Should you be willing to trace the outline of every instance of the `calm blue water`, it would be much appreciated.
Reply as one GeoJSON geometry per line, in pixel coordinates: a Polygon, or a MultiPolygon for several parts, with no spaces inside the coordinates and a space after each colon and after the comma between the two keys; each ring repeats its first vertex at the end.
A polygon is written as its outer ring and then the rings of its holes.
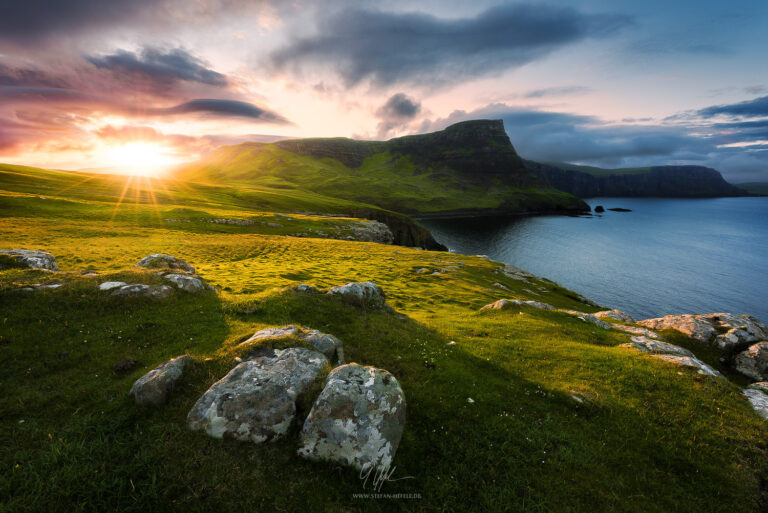
{"type": "Polygon", "coordinates": [[[764,198],[672,199],[644,198],[596,198],[588,200],[590,206],[602,205],[607,208],[622,207],[634,210],[626,213],[607,211],[599,217],[579,218],[560,216],[481,218],[421,221],[438,240],[454,251],[467,254],[483,254],[553,280],[604,305],[621,309],[638,318],[644,318],[676,313],[699,313],[723,311],[750,314],[768,322],[768,197],[764,198]]]}

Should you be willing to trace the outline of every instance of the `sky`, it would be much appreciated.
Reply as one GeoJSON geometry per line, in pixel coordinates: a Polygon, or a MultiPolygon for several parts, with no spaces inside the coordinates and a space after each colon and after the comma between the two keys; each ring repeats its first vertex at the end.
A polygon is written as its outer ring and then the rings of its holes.
{"type": "Polygon", "coordinates": [[[768,3],[763,0],[643,0],[555,0],[522,2],[431,0],[377,2],[364,0],[26,0],[0,2],[0,162],[64,169],[110,169],[133,163],[158,168],[198,159],[220,145],[289,137],[331,136],[382,139],[437,130],[466,119],[502,119],[515,148],[523,157],[540,161],[563,161],[607,167],[686,164],[714,166],[731,182],[768,181],[768,3]]]}

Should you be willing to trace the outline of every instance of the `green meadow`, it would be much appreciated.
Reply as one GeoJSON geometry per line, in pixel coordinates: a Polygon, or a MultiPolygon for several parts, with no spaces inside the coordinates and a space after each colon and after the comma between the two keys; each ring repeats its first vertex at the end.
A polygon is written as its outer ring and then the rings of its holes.
{"type": "MultiPolygon", "coordinates": [[[[626,333],[602,329],[566,314],[526,307],[480,312],[482,306],[503,297],[529,299],[587,312],[600,310],[580,302],[577,294],[543,278],[518,279],[504,272],[505,266],[482,257],[312,236],[334,230],[341,239],[351,219],[339,216],[361,207],[356,198],[331,198],[333,182],[312,192],[270,178],[233,188],[193,182],[76,174],[0,165],[0,248],[46,249],[58,258],[60,273],[15,268],[0,271],[0,510],[12,512],[138,511],[325,511],[740,512],[767,510],[768,424],[755,413],[736,384],[670,365],[618,345],[628,341],[626,333]],[[410,495],[409,499],[362,499],[354,495],[374,491],[353,469],[302,460],[297,454],[299,422],[285,439],[260,445],[212,438],[185,428],[186,415],[199,396],[233,367],[239,342],[263,327],[300,323],[341,338],[347,361],[385,368],[399,380],[407,399],[407,420],[392,476],[380,492],[410,495]],[[170,299],[118,298],[97,289],[101,282],[159,283],[159,276],[133,266],[142,257],[159,251],[187,260],[216,291],[195,295],[177,291],[170,299]],[[186,352],[195,358],[164,408],[141,408],[127,395],[133,381],[162,362],[186,352]],[[302,282],[321,288],[368,279],[382,287],[394,312],[359,309],[326,295],[300,295],[288,289],[302,282]],[[115,371],[113,365],[127,357],[139,362],[131,371],[115,371]],[[233,225],[208,222],[214,218],[248,219],[254,224],[233,225]],[[64,283],[57,289],[23,290],[32,284],[64,283]]],[[[363,181],[359,201],[377,192],[363,181]]],[[[299,417],[306,415],[311,396],[300,405],[299,417]]],[[[693,341],[674,339],[695,349],[693,341]]]]}

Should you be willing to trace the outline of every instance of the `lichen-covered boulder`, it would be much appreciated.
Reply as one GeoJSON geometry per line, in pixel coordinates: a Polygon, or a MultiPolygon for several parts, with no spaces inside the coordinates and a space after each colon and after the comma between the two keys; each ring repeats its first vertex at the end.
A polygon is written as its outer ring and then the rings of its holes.
{"type": "Polygon", "coordinates": [[[128,284],[112,290],[111,295],[122,297],[147,297],[153,299],[164,299],[170,297],[173,292],[172,288],[166,285],[159,285],[159,286],[143,284],[128,284]]]}
{"type": "Polygon", "coordinates": [[[742,395],[746,396],[755,411],[762,417],[768,421],[768,393],[760,389],[754,388],[749,388],[744,390],[742,395]]]}
{"type": "Polygon", "coordinates": [[[406,402],[402,389],[395,377],[385,370],[352,364],[335,368],[328,377],[324,388],[311,410],[304,424],[301,434],[301,444],[297,454],[312,460],[327,461],[350,465],[359,469],[386,468],[391,465],[401,438],[405,424],[406,402]]]}
{"type": "Polygon", "coordinates": [[[633,317],[617,309],[612,309],[614,310],[609,310],[597,312],[594,314],[597,318],[608,321],[613,320],[625,322],[634,323],[635,321],[633,317]]]}
{"type": "Polygon", "coordinates": [[[210,286],[205,283],[200,277],[183,274],[164,274],[163,279],[172,283],[179,289],[191,293],[198,293],[202,291],[210,289],[210,286]]]}
{"type": "Polygon", "coordinates": [[[699,374],[700,374],[718,377],[722,375],[710,366],[693,356],[688,356],[673,354],[651,354],[651,356],[661,359],[669,363],[671,363],[677,366],[695,368],[699,374]]]}
{"type": "Polygon", "coordinates": [[[136,266],[154,269],[177,269],[191,274],[195,274],[195,268],[183,260],[177,258],[167,254],[152,254],[141,259],[136,265],[136,266]]]}
{"type": "Polygon", "coordinates": [[[637,322],[642,326],[654,330],[674,329],[683,333],[690,337],[705,343],[710,343],[717,335],[717,331],[711,324],[700,319],[697,315],[687,314],[681,315],[668,315],[664,317],[642,320],[637,322]]]}
{"type": "Polygon", "coordinates": [[[193,360],[189,355],[183,355],[167,361],[150,371],[136,381],[132,387],[129,393],[139,405],[146,406],[159,406],[165,404],[177,381],[182,376],[184,368],[193,360]]]}
{"type": "Polygon", "coordinates": [[[380,309],[385,307],[386,296],[382,288],[369,281],[357,283],[353,282],[338,286],[333,287],[328,290],[327,294],[339,297],[345,302],[359,306],[380,309]]]}
{"type": "Polygon", "coordinates": [[[742,374],[758,381],[762,381],[768,379],[768,341],[764,341],[752,345],[746,350],[736,355],[733,361],[733,368],[742,374]]]}
{"type": "Polygon", "coordinates": [[[693,357],[694,355],[691,351],[675,345],[659,340],[653,339],[643,336],[635,336],[631,338],[631,343],[621,344],[621,347],[630,347],[647,353],[658,354],[669,354],[693,357]]]}
{"type": "Polygon", "coordinates": [[[260,356],[240,363],[224,377],[212,385],[196,403],[188,414],[187,423],[190,429],[203,431],[215,438],[230,438],[258,443],[278,438],[286,434],[296,414],[295,399],[317,379],[319,373],[329,364],[323,353],[304,348],[291,348],[283,350],[268,351],[260,356]]]}
{"type": "Polygon", "coordinates": [[[51,254],[47,252],[39,250],[12,249],[10,250],[0,250],[0,270],[11,267],[23,267],[55,271],[59,270],[58,264],[55,257],[51,254]]]}
{"type": "Polygon", "coordinates": [[[301,326],[292,325],[282,326],[283,327],[269,328],[258,331],[252,336],[238,345],[243,346],[248,345],[254,342],[269,340],[291,339],[292,340],[304,341],[325,355],[329,362],[333,360],[334,354],[337,358],[338,365],[344,363],[343,348],[342,341],[332,335],[323,333],[317,330],[301,326]]]}

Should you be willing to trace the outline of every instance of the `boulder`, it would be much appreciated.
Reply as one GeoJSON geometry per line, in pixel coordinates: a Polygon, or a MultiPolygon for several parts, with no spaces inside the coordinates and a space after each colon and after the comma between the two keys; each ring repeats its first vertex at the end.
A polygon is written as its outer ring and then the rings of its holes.
{"type": "Polygon", "coordinates": [[[393,244],[394,240],[394,236],[391,230],[386,224],[376,221],[368,221],[364,222],[357,222],[349,226],[353,233],[354,240],[365,242],[375,242],[385,244],[393,244]]]}
{"type": "Polygon", "coordinates": [[[289,288],[287,290],[297,293],[304,294],[319,294],[320,290],[313,286],[303,283],[289,288]]]}
{"type": "Polygon", "coordinates": [[[98,289],[104,291],[108,291],[122,287],[127,285],[127,282],[117,281],[110,281],[99,284],[98,289]]]}
{"type": "Polygon", "coordinates": [[[196,403],[188,414],[187,423],[190,429],[203,431],[215,438],[230,438],[258,443],[278,438],[286,434],[296,414],[295,399],[317,379],[319,373],[329,364],[323,353],[303,348],[290,348],[283,350],[275,350],[239,364],[224,377],[212,385],[196,403]]]}
{"type": "Polygon", "coordinates": [[[327,378],[325,386],[312,408],[304,424],[301,434],[301,444],[297,454],[309,459],[351,465],[359,469],[385,469],[390,467],[400,441],[405,424],[406,404],[403,392],[396,378],[385,370],[352,364],[335,368],[327,378]]]}
{"type": "Polygon", "coordinates": [[[350,283],[340,286],[335,286],[328,290],[327,294],[339,297],[344,301],[357,306],[380,309],[385,307],[386,296],[381,288],[370,281],[364,282],[350,283]]]}
{"type": "Polygon", "coordinates": [[[59,270],[58,264],[55,257],[51,254],[47,252],[38,250],[13,249],[9,250],[0,250],[0,270],[11,267],[22,267],[55,271],[59,270]]]}
{"type": "Polygon", "coordinates": [[[761,390],[762,391],[768,393],[768,382],[756,382],[749,385],[748,388],[751,389],[761,390]]]}
{"type": "Polygon", "coordinates": [[[179,289],[191,293],[197,293],[206,290],[211,288],[198,276],[193,276],[185,274],[165,274],[162,278],[172,283],[179,289]]]}
{"type": "Polygon", "coordinates": [[[523,304],[523,302],[519,300],[515,299],[500,299],[492,303],[484,306],[480,309],[481,311],[488,310],[504,310],[510,308],[514,306],[519,306],[523,304]]]}
{"type": "Polygon", "coordinates": [[[141,259],[136,265],[137,266],[154,269],[177,269],[191,274],[195,274],[195,269],[183,260],[177,258],[166,254],[152,254],[141,259]]]}
{"type": "Polygon", "coordinates": [[[746,396],[755,411],[762,417],[768,421],[768,394],[762,390],[751,388],[743,390],[743,395],[746,396]]]}
{"type": "Polygon", "coordinates": [[[268,340],[290,339],[303,341],[308,343],[323,354],[330,362],[336,354],[338,364],[344,363],[343,350],[343,345],[341,341],[332,335],[323,333],[317,330],[301,326],[291,325],[281,327],[264,329],[257,332],[239,345],[243,346],[254,342],[268,340]]]}
{"type": "Polygon", "coordinates": [[[654,330],[674,329],[683,333],[690,337],[705,343],[710,343],[717,335],[717,330],[710,324],[698,318],[698,316],[690,314],[685,314],[681,315],[670,315],[660,318],[649,319],[638,321],[641,326],[654,330]]]}
{"type": "Polygon", "coordinates": [[[758,381],[763,381],[768,379],[768,341],[764,341],[752,345],[746,350],[737,354],[733,360],[733,368],[742,374],[758,381]]]}
{"type": "Polygon", "coordinates": [[[150,371],[136,381],[129,392],[137,404],[144,406],[159,406],[165,404],[174,387],[177,380],[182,376],[184,368],[193,360],[189,355],[183,355],[167,361],[150,371]]]}
{"type": "Polygon", "coordinates": [[[712,376],[721,376],[720,373],[708,365],[693,356],[687,356],[671,354],[652,354],[652,356],[663,360],[678,366],[695,368],[699,374],[702,374],[712,376]]]}
{"type": "Polygon", "coordinates": [[[565,309],[557,309],[556,311],[570,315],[575,316],[582,321],[591,323],[603,329],[610,329],[611,325],[606,322],[601,320],[597,317],[595,315],[573,310],[565,309]]]}
{"type": "Polygon", "coordinates": [[[631,343],[621,344],[621,347],[630,347],[647,353],[658,354],[669,354],[693,357],[694,355],[691,351],[675,345],[662,341],[653,339],[643,336],[631,337],[631,343]]]}
{"type": "Polygon", "coordinates": [[[114,296],[125,297],[146,297],[154,299],[164,299],[170,297],[173,292],[172,288],[166,285],[157,286],[144,284],[130,284],[119,287],[113,290],[111,294],[114,296]]]}
{"type": "Polygon", "coordinates": [[[628,314],[616,309],[612,309],[614,310],[609,310],[598,312],[594,314],[597,318],[604,320],[614,320],[623,322],[634,323],[635,319],[628,314]]]}

